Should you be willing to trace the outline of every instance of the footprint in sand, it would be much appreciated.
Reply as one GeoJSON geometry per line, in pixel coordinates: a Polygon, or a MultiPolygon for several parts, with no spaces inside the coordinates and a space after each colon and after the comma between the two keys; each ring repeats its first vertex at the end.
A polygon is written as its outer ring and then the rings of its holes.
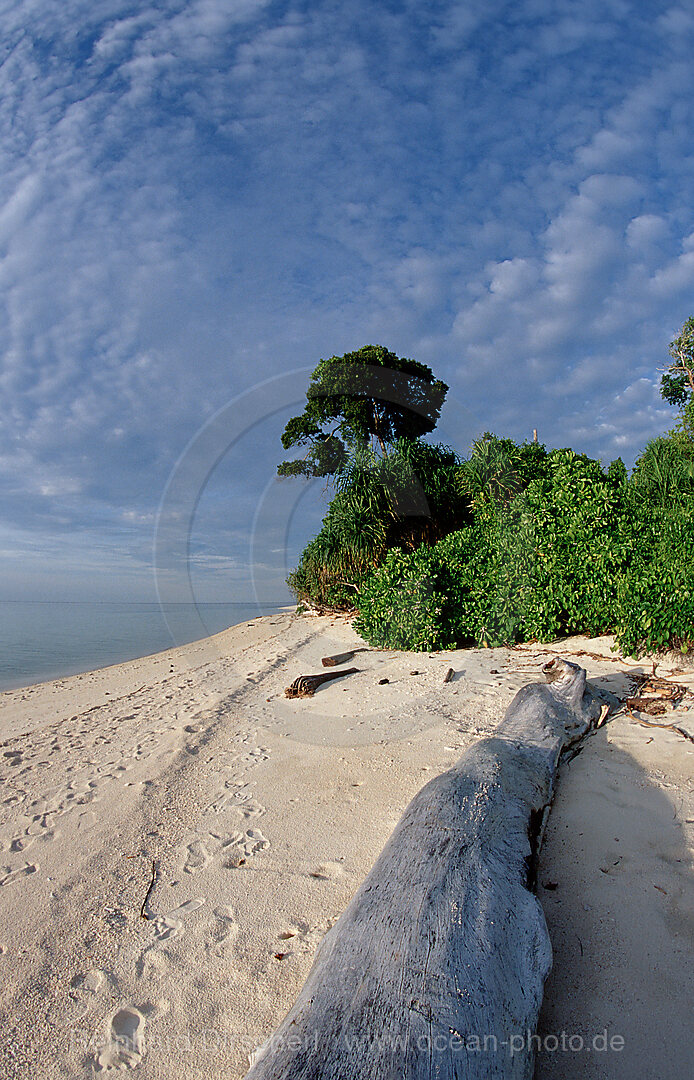
{"type": "Polygon", "coordinates": [[[262,816],[265,812],[265,807],[254,798],[254,793],[250,784],[246,784],[238,786],[231,782],[226,786],[231,788],[229,799],[229,805],[234,807],[245,818],[262,816]]]}
{"type": "Polygon", "coordinates": [[[230,780],[224,787],[231,790],[225,790],[222,795],[208,808],[217,814],[225,810],[237,811],[243,818],[256,818],[262,816],[265,812],[265,807],[256,800],[250,784],[239,784],[234,780],[230,780]]]}
{"type": "Polygon", "coordinates": [[[101,997],[101,993],[105,987],[116,988],[116,981],[113,975],[100,969],[94,968],[86,972],[74,976],[70,983],[70,989],[68,995],[73,1005],[67,1007],[77,1011],[75,1016],[80,1018],[86,1016],[91,1009],[97,1006],[101,997]]]}
{"type": "Polygon", "coordinates": [[[261,763],[263,761],[268,760],[270,752],[269,748],[265,747],[256,747],[241,755],[235,764],[244,765],[252,765],[261,763]]]}
{"type": "Polygon", "coordinates": [[[165,915],[159,916],[154,920],[155,938],[160,941],[175,937],[181,937],[184,931],[181,917],[189,914],[205,904],[207,898],[199,897],[185,902],[165,915]]]}
{"type": "Polygon", "coordinates": [[[106,1045],[99,1053],[96,1059],[96,1071],[105,1071],[113,1069],[133,1068],[140,1063],[145,1052],[144,1036],[145,1026],[145,1016],[134,1006],[127,1006],[118,1010],[110,1021],[106,1045]]]}
{"type": "Polygon", "coordinates": [[[251,798],[237,800],[235,796],[230,806],[246,819],[262,817],[265,813],[265,807],[255,800],[251,798]]]}
{"type": "Polygon", "coordinates": [[[71,981],[71,987],[76,990],[91,995],[95,995],[101,990],[109,977],[105,972],[100,969],[94,968],[87,972],[76,976],[71,981]]]}
{"type": "Polygon", "coordinates": [[[183,868],[184,872],[189,873],[194,873],[203,868],[210,862],[211,857],[208,852],[204,842],[200,839],[196,839],[186,847],[187,856],[183,868]]]}
{"type": "Polygon", "coordinates": [[[4,867],[0,874],[0,887],[10,883],[18,878],[34,874],[39,870],[38,864],[31,864],[27,863],[23,866],[13,870],[11,867],[4,867]]]}
{"type": "Polygon", "coordinates": [[[144,979],[151,985],[161,980],[168,980],[171,972],[169,960],[165,954],[155,949],[153,943],[144,949],[135,966],[135,971],[138,977],[144,979]]]}
{"type": "Polygon", "coordinates": [[[183,867],[184,872],[193,873],[207,866],[214,856],[220,854],[224,857],[224,865],[228,868],[235,868],[248,858],[269,847],[270,842],[259,829],[251,828],[244,832],[233,831],[226,837],[212,832],[203,839],[199,838],[191,842],[186,848],[186,860],[183,867]]]}
{"type": "Polygon", "coordinates": [[[93,827],[97,821],[97,814],[93,811],[84,811],[80,814],[75,828],[79,831],[84,831],[93,827]]]}
{"type": "Polygon", "coordinates": [[[206,950],[211,951],[218,956],[222,957],[233,944],[238,934],[239,928],[230,907],[214,909],[214,920],[209,935],[209,939],[205,944],[206,950]]]}
{"type": "Polygon", "coordinates": [[[244,770],[248,767],[256,766],[269,758],[270,750],[266,747],[254,747],[249,750],[244,750],[241,752],[226,752],[215,756],[214,761],[216,767],[225,771],[232,770],[244,770]]]}
{"type": "Polygon", "coordinates": [[[15,837],[10,841],[8,850],[13,853],[22,852],[31,846],[35,838],[22,835],[21,836],[15,837]]]}
{"type": "Polygon", "coordinates": [[[22,833],[12,838],[9,845],[9,850],[14,853],[25,851],[37,840],[46,841],[51,841],[59,834],[59,830],[51,825],[46,814],[38,814],[32,818],[29,824],[22,833]]]}
{"type": "Polygon", "coordinates": [[[328,861],[317,866],[314,870],[309,873],[311,877],[321,880],[338,880],[345,877],[346,871],[340,862],[332,861],[328,861]]]}
{"type": "Polygon", "coordinates": [[[222,843],[222,848],[225,859],[224,865],[228,868],[234,868],[240,865],[241,861],[251,857],[260,851],[266,849],[270,846],[270,842],[259,829],[248,829],[245,833],[234,832],[222,843]]]}
{"type": "MultiPolygon", "coordinates": [[[[287,955],[297,952],[301,953],[312,952],[323,937],[327,926],[312,926],[303,920],[291,921],[289,930],[283,932],[278,935],[279,940],[283,942],[282,951],[287,955]]],[[[327,929],[333,924],[329,919],[327,929]]]]}

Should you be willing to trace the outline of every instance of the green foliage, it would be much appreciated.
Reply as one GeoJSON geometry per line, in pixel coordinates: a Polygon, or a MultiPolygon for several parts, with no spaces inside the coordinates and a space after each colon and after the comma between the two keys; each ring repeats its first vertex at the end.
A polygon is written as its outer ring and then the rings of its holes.
{"type": "MultiPolygon", "coordinates": [[[[294,425],[291,419],[285,430],[285,436],[294,438],[290,445],[302,444],[311,441],[311,451],[305,459],[286,460],[278,465],[278,475],[286,477],[293,476],[311,476],[318,477],[336,474],[348,461],[348,453],[343,441],[331,434],[326,434],[317,429],[310,434],[301,435],[296,433],[299,429],[299,425],[294,425]]],[[[304,432],[308,432],[308,424],[301,427],[304,432]]]]}
{"type": "Polygon", "coordinates": [[[644,452],[636,461],[632,478],[631,492],[634,504],[666,508],[676,505],[683,506],[689,505],[694,495],[694,443],[690,443],[684,436],[675,435],[657,437],[648,443],[644,452]]]}
{"type": "Polygon", "coordinates": [[[307,546],[296,569],[287,580],[297,598],[324,608],[353,609],[357,591],[365,575],[382,560],[387,550],[396,546],[411,549],[425,540],[435,539],[459,521],[454,518],[451,502],[455,497],[458,459],[448,448],[400,439],[386,458],[380,458],[368,449],[357,450],[334,479],[338,491],[331,502],[320,532],[307,546]]]}
{"type": "Polygon", "coordinates": [[[694,404],[689,387],[689,375],[694,354],[694,319],[689,319],[669,349],[674,359],[671,371],[678,366],[686,368],[675,377],[664,376],[662,394],[671,403],[684,405],[676,430],[650,441],[636,462],[627,493],[627,498],[637,539],[631,547],[627,569],[616,582],[616,641],[623,652],[638,656],[648,651],[673,648],[689,651],[694,643],[694,404]]]}
{"type": "Polygon", "coordinates": [[[621,567],[629,526],[619,494],[605,475],[599,463],[569,450],[553,450],[548,456],[549,471],[546,478],[534,480],[495,523],[496,534],[489,538],[501,561],[488,635],[494,642],[531,639],[550,640],[558,636],[579,633],[597,634],[610,629],[613,621],[612,584],[621,567]]]}
{"type": "Polygon", "coordinates": [[[464,523],[468,516],[459,496],[458,479],[460,460],[454,452],[445,446],[428,444],[418,440],[400,438],[394,445],[392,453],[383,462],[383,470],[391,499],[394,523],[390,531],[388,546],[402,546],[410,548],[421,542],[433,542],[464,523]]]}
{"type": "Polygon", "coordinates": [[[388,553],[382,566],[364,582],[359,594],[359,613],[354,626],[370,644],[381,647],[415,650],[445,649],[450,639],[450,573],[431,547],[423,546],[410,554],[394,549],[388,553]]]}
{"type": "Polygon", "coordinates": [[[414,440],[432,431],[436,424],[448,389],[445,383],[435,379],[430,368],[416,361],[401,357],[382,346],[369,345],[353,352],[320,360],[311,376],[304,413],[290,419],[282,436],[282,444],[286,450],[299,445],[308,447],[304,461],[285,461],[278,466],[279,475],[325,476],[335,474],[345,465],[351,454],[375,440],[383,453],[399,438],[414,440]]]}
{"type": "Polygon", "coordinates": [[[459,485],[462,498],[469,507],[474,508],[481,500],[492,499],[497,502],[506,503],[533,480],[546,474],[547,464],[547,451],[543,444],[535,443],[516,444],[510,439],[498,437],[486,431],[472,446],[470,458],[461,464],[459,472],[459,485]]]}
{"type": "Polygon", "coordinates": [[[694,647],[694,504],[685,508],[679,507],[671,508],[655,507],[644,510],[639,521],[639,542],[627,571],[617,582],[616,640],[623,653],[640,657],[644,652],[672,648],[689,651],[694,647]]]}
{"type": "Polygon", "coordinates": [[[669,433],[669,437],[676,439],[680,444],[683,454],[689,457],[694,457],[694,400],[690,400],[685,406],[673,431],[669,433]]]}
{"type": "Polygon", "coordinates": [[[619,490],[624,491],[628,484],[628,473],[625,465],[621,458],[619,457],[610,463],[607,472],[607,480],[614,487],[619,490]]]}
{"type": "Polygon", "coordinates": [[[389,489],[384,485],[379,463],[364,452],[350,463],[340,476],[340,488],[331,502],[320,532],[305,548],[298,566],[286,580],[299,601],[307,601],[321,608],[350,609],[354,607],[357,588],[366,573],[376,565],[386,549],[389,524],[393,519],[389,489]]]}
{"type": "Polygon", "coordinates": [[[372,559],[361,558],[339,542],[334,531],[324,525],[323,529],[305,548],[298,566],[288,576],[287,583],[301,605],[309,604],[319,609],[338,610],[354,610],[358,585],[375,564],[372,559]]]}
{"type": "Polygon", "coordinates": [[[694,399],[694,317],[690,317],[684,324],[679,334],[669,345],[669,351],[672,361],[661,380],[661,396],[672,405],[684,407],[694,399]]]}
{"type": "Polygon", "coordinates": [[[568,450],[554,450],[542,462],[542,473],[507,503],[497,501],[498,485],[476,496],[474,524],[446,537],[425,554],[426,564],[414,560],[420,553],[391,553],[385,566],[366,577],[358,597],[359,629],[368,642],[391,647],[432,648],[450,647],[468,642],[490,646],[530,639],[550,640],[564,634],[605,632],[614,622],[613,582],[624,566],[633,534],[618,491],[597,462],[568,450]],[[427,597],[436,597],[431,611],[427,613],[427,597]]]}

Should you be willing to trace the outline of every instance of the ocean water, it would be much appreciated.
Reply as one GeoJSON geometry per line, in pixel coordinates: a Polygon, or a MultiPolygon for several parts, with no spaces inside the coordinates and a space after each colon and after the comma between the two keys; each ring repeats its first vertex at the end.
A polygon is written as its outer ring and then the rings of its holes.
{"type": "Polygon", "coordinates": [[[286,607],[286,600],[275,605],[251,603],[187,604],[56,602],[16,602],[0,601],[0,691],[79,673],[155,653],[214,634],[231,626],[262,615],[274,614],[286,607]]]}

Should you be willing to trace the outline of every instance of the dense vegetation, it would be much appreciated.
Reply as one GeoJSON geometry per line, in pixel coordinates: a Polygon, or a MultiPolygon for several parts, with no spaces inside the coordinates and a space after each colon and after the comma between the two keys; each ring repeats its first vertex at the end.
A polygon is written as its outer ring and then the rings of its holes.
{"type": "MultiPolygon", "coordinates": [[[[320,533],[307,547],[289,582],[298,599],[325,608],[357,609],[356,628],[370,644],[387,648],[442,649],[466,645],[493,646],[525,640],[550,640],[564,635],[614,633],[621,649],[633,654],[672,647],[688,651],[694,644],[694,322],[690,319],[670,347],[672,363],[663,377],[662,396],[683,408],[676,429],[649,442],[630,475],[619,458],[608,467],[570,449],[548,450],[538,442],[521,444],[487,433],[475,443],[464,461],[447,448],[423,443],[400,400],[397,424],[379,433],[365,423],[359,432],[342,424],[340,453],[332,458],[335,493],[320,533]]],[[[446,388],[426,369],[425,387],[436,387],[436,401],[426,421],[432,431],[446,388]]],[[[364,417],[379,415],[363,393],[359,402],[364,417]]],[[[331,362],[343,362],[381,347],[369,347],[331,362]]],[[[381,349],[392,365],[412,365],[381,349]]],[[[333,420],[345,403],[333,405],[333,420]]]]}

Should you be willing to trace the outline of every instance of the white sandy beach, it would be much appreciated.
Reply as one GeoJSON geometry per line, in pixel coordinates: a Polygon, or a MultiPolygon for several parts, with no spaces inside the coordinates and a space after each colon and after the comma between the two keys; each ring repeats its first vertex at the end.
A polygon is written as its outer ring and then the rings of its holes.
{"type": "MultiPolygon", "coordinates": [[[[363,644],[345,619],[284,614],[254,620],[197,643],[100,671],[0,694],[2,813],[0,824],[0,949],[3,1077],[89,1077],[131,1068],[144,1080],[237,1080],[248,1069],[248,1054],[275,1029],[307,975],[315,948],[368,871],[411,797],[433,774],[445,770],[474,739],[494,729],[518,688],[539,678],[547,646],[425,654],[367,651],[354,656],[358,673],[322,686],[313,699],[286,700],[284,690],[299,674],[321,671],[320,657],[363,644]],[[444,685],[448,666],[457,674],[444,685]]],[[[673,731],[647,729],[622,714],[587,740],[583,751],[562,769],[541,859],[539,889],[555,953],[538,1034],[544,1042],[536,1074],[539,1080],[592,1077],[679,1080],[694,1074],[694,860],[694,746],[673,731]],[[591,1043],[604,1032],[612,1050],[591,1043]]],[[[650,670],[649,662],[621,661],[609,650],[609,639],[573,640],[551,648],[580,663],[600,686],[625,693],[627,670],[650,670]]],[[[656,718],[693,730],[692,709],[656,718]]],[[[694,687],[694,675],[676,678],[694,687]]]]}

